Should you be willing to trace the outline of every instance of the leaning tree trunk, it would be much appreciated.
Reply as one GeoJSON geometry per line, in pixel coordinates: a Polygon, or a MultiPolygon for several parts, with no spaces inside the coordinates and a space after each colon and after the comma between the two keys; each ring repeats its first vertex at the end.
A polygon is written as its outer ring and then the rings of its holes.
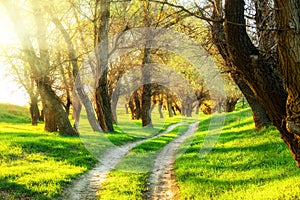
{"type": "Polygon", "coordinates": [[[255,126],[258,130],[270,124],[270,120],[265,110],[255,97],[254,93],[244,80],[243,81],[242,75],[237,73],[235,68],[231,62],[229,55],[228,48],[226,43],[224,27],[222,20],[223,16],[223,6],[221,0],[215,0],[215,3],[212,18],[216,20],[213,23],[212,29],[213,41],[225,62],[228,69],[231,73],[230,74],[232,78],[239,88],[247,100],[252,111],[254,120],[255,126]]]}
{"type": "Polygon", "coordinates": [[[295,135],[295,134],[289,132],[286,127],[286,106],[287,94],[283,86],[282,81],[275,69],[278,67],[272,63],[268,62],[252,43],[248,35],[247,36],[244,14],[244,1],[240,0],[226,0],[225,5],[225,26],[226,40],[228,47],[230,57],[237,69],[244,77],[248,84],[252,89],[255,95],[266,111],[271,121],[278,129],[284,142],[286,143],[299,167],[300,165],[300,146],[299,141],[295,135]]]}
{"type": "Polygon", "coordinates": [[[70,122],[68,118],[68,115],[64,109],[59,99],[55,93],[52,89],[47,81],[47,78],[43,78],[37,81],[37,87],[40,94],[43,99],[44,103],[45,120],[46,119],[51,120],[51,127],[55,129],[55,124],[58,129],[60,134],[65,135],[74,136],[78,136],[78,132],[73,129],[70,122]]]}
{"type": "Polygon", "coordinates": [[[270,124],[270,120],[265,110],[262,106],[257,100],[253,92],[243,79],[239,78],[240,77],[236,74],[232,74],[232,77],[239,88],[242,92],[246,99],[251,109],[253,114],[253,118],[255,125],[256,129],[259,130],[264,127],[268,126],[270,124]]]}
{"type": "MultiPolygon", "coordinates": [[[[278,41],[278,47],[280,66],[280,70],[288,95],[286,106],[286,127],[290,133],[294,134],[298,141],[300,147],[300,100],[299,96],[300,92],[300,4],[299,0],[289,0],[281,1],[275,0],[275,7],[278,8],[276,15],[276,20],[278,27],[277,35],[278,41]]],[[[300,161],[300,154],[298,158],[300,161]]]]}
{"type": "Polygon", "coordinates": [[[52,17],[52,21],[55,25],[60,31],[63,36],[68,48],[68,55],[71,61],[71,63],[73,68],[72,73],[74,80],[75,90],[73,90],[73,112],[75,112],[75,121],[74,126],[76,130],[78,130],[81,108],[81,101],[83,105],[84,105],[89,123],[94,131],[98,132],[102,131],[100,126],[95,115],[93,106],[89,99],[88,95],[86,93],[83,88],[84,87],[81,80],[78,63],[78,59],[77,58],[75,49],[69,34],[67,32],[60,21],[55,17],[52,17]]]}
{"type": "MultiPolygon", "coordinates": [[[[45,105],[48,106],[48,113],[51,107],[51,113],[55,118],[55,123],[53,122],[53,129],[55,129],[54,124],[56,124],[59,130],[60,134],[65,135],[79,135],[72,127],[68,118],[67,114],[64,109],[58,97],[52,89],[51,84],[46,74],[50,67],[49,57],[48,50],[46,34],[47,29],[43,20],[44,18],[43,14],[41,11],[41,5],[37,2],[32,4],[34,13],[34,18],[36,23],[37,31],[37,42],[39,50],[39,53],[37,54],[30,39],[30,37],[26,31],[26,27],[23,23],[21,18],[16,9],[16,5],[14,5],[12,1],[2,1],[8,12],[9,16],[14,24],[15,29],[23,49],[24,53],[24,57],[25,61],[29,63],[30,69],[35,81],[37,85],[37,89],[45,105]]],[[[46,108],[45,111],[45,116],[46,114],[46,108]]]]}

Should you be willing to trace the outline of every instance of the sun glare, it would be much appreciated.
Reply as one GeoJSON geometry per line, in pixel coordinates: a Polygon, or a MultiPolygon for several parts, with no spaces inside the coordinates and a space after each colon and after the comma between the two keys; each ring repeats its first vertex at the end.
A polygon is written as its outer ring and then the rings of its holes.
{"type": "Polygon", "coordinates": [[[7,66],[6,62],[2,61],[6,58],[1,54],[5,54],[7,50],[18,44],[18,39],[17,39],[13,29],[13,26],[5,12],[4,13],[3,8],[0,8],[0,57],[1,55],[0,62],[0,102],[5,103],[9,103],[19,105],[26,105],[28,102],[28,96],[26,93],[16,82],[12,81],[12,79],[9,74],[7,69],[11,66],[7,66]]]}
{"type": "Polygon", "coordinates": [[[3,46],[11,44],[16,44],[17,42],[17,41],[16,37],[14,33],[13,26],[6,13],[7,12],[3,12],[3,9],[4,8],[0,9],[1,13],[0,11],[0,45],[3,46]]]}

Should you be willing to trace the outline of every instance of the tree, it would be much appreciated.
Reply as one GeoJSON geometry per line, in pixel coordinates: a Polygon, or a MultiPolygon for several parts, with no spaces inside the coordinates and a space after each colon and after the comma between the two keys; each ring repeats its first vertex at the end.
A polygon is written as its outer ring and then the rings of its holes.
{"type": "Polygon", "coordinates": [[[75,89],[76,90],[72,89],[73,93],[73,110],[75,119],[75,123],[74,126],[77,130],[78,126],[81,108],[81,104],[80,101],[81,100],[86,109],[87,115],[88,120],[91,126],[94,131],[101,131],[101,128],[100,128],[95,115],[93,107],[86,93],[83,88],[83,85],[81,81],[79,70],[78,60],[77,58],[75,49],[70,36],[63,26],[61,22],[55,17],[54,17],[52,12],[52,21],[63,36],[68,48],[68,55],[70,60],[73,67],[72,73],[74,78],[75,89]],[[79,99],[80,96],[80,100],[79,99]]]}
{"type": "Polygon", "coordinates": [[[212,25],[211,29],[213,42],[216,46],[220,54],[225,62],[223,66],[227,72],[228,70],[232,78],[239,88],[245,97],[251,108],[253,115],[254,122],[257,129],[260,129],[265,126],[269,124],[270,121],[263,106],[259,103],[250,87],[244,79],[242,75],[236,69],[230,58],[226,41],[223,22],[224,16],[224,12],[222,2],[221,0],[215,0],[214,2],[212,16],[212,25]]]}
{"type": "Polygon", "coordinates": [[[72,127],[68,118],[68,116],[60,100],[57,95],[51,87],[52,84],[48,73],[47,72],[50,68],[50,64],[46,32],[46,26],[44,21],[44,17],[42,11],[41,2],[38,1],[31,5],[36,26],[37,33],[36,31],[37,38],[36,38],[38,49],[37,53],[30,39],[29,33],[23,30],[27,30],[26,29],[18,10],[16,5],[11,2],[6,1],[2,1],[2,4],[7,8],[8,14],[14,25],[17,34],[21,44],[25,56],[24,60],[28,63],[38,91],[42,99],[45,116],[45,129],[49,131],[54,131],[59,130],[60,134],[65,135],[73,135],[77,136],[78,134],[72,127]]]}
{"type": "Polygon", "coordinates": [[[286,128],[291,135],[290,138],[295,140],[290,144],[290,148],[295,152],[294,156],[300,168],[300,114],[300,101],[299,97],[300,91],[299,83],[300,77],[300,2],[296,0],[290,0],[282,1],[274,0],[275,4],[275,8],[277,8],[275,17],[277,25],[278,52],[279,62],[280,62],[279,67],[281,76],[285,85],[288,96],[287,95],[286,107],[285,118],[281,120],[286,122],[286,128]]]}
{"type": "Polygon", "coordinates": [[[108,43],[109,22],[110,14],[110,0],[99,0],[100,8],[100,23],[98,35],[98,49],[96,54],[97,60],[97,68],[99,76],[98,83],[95,94],[96,111],[99,123],[103,131],[114,131],[113,124],[113,120],[111,106],[109,97],[108,92],[108,81],[107,83],[108,65],[109,54],[108,43]]]}
{"type": "MultiPolygon", "coordinates": [[[[245,1],[237,0],[226,0],[225,5],[225,28],[226,42],[228,46],[229,55],[236,67],[237,71],[241,73],[254,93],[256,97],[266,111],[271,121],[278,129],[284,142],[286,143],[298,165],[300,168],[300,150],[299,146],[300,140],[296,133],[288,128],[289,126],[286,109],[287,97],[287,93],[278,72],[276,64],[269,62],[267,58],[253,45],[246,31],[246,26],[244,12],[245,1]]],[[[288,15],[284,10],[284,7],[280,7],[279,11],[277,11],[276,15],[284,17],[285,15],[290,16],[290,12],[288,15]]],[[[284,64],[292,62],[288,57],[282,57],[280,61],[284,64]]],[[[285,45],[284,41],[279,41],[279,55],[282,55],[281,49],[282,45],[285,45]]],[[[284,27],[289,27],[288,21],[280,21],[284,27]]],[[[297,8],[296,2],[289,2],[288,7],[293,5],[297,8]]],[[[286,65],[280,67],[281,69],[288,70],[289,69],[286,65]]],[[[281,29],[278,30],[279,40],[282,32],[281,29]]],[[[294,37],[291,41],[296,41],[294,37]]],[[[288,31],[282,31],[287,33],[288,31]]],[[[297,74],[296,72],[292,74],[297,74]]]]}

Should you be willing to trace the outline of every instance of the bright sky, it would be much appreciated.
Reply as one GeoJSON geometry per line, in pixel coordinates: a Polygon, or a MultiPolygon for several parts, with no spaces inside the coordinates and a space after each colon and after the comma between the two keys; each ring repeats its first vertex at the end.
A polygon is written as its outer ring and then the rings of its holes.
{"type": "MultiPolygon", "coordinates": [[[[8,103],[20,105],[28,105],[28,96],[23,88],[20,88],[17,83],[14,82],[10,76],[7,69],[11,66],[7,66],[4,61],[3,63],[3,58],[1,58],[0,61],[0,102],[3,103],[8,103]]],[[[16,45],[18,40],[17,39],[14,33],[13,27],[5,12],[3,12],[3,8],[0,8],[0,50],[1,54],[3,50],[7,49],[10,45],[14,46],[16,45]]]]}

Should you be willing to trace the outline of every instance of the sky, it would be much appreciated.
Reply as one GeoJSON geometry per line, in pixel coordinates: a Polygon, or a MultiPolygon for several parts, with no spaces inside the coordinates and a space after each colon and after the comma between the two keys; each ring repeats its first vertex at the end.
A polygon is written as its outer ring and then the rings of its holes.
{"type": "Polygon", "coordinates": [[[14,34],[13,27],[5,12],[3,12],[3,8],[0,8],[0,103],[9,103],[19,105],[28,105],[29,98],[24,89],[20,88],[18,84],[12,80],[12,78],[9,73],[7,69],[10,67],[6,65],[2,58],[3,50],[5,53],[5,49],[12,45],[16,45],[18,40],[17,40],[15,35],[14,34]]]}

